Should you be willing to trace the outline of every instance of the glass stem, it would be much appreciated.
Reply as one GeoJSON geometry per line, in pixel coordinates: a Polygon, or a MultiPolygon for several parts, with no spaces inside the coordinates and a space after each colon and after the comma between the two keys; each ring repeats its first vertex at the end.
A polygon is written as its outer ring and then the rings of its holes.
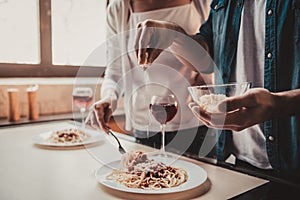
{"type": "Polygon", "coordinates": [[[84,108],[80,108],[81,117],[82,121],[82,126],[81,124],[83,131],[85,129],[85,125],[84,114],[86,109],[84,108]]]}
{"type": "Polygon", "coordinates": [[[164,152],[165,152],[165,130],[166,124],[161,124],[161,135],[162,133],[161,138],[162,136],[161,141],[161,151],[164,152]]]}

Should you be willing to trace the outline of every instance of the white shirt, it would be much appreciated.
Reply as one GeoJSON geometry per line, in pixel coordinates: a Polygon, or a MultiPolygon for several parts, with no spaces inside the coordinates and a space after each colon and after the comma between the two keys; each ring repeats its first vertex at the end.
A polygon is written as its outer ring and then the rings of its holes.
{"type": "MultiPolygon", "coordinates": [[[[230,80],[240,82],[248,81],[252,83],[252,87],[264,87],[264,57],[265,35],[265,18],[266,0],[245,0],[241,19],[241,23],[239,36],[237,50],[237,57],[236,68],[230,80]]],[[[234,155],[239,159],[247,162],[257,167],[265,169],[269,169],[271,168],[266,151],[265,137],[263,133],[260,125],[256,125],[239,132],[233,132],[234,155]]]]}

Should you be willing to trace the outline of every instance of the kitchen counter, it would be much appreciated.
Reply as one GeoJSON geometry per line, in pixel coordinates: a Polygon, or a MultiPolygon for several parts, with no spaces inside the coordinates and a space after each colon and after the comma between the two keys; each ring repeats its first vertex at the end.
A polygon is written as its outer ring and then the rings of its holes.
{"type": "MultiPolygon", "coordinates": [[[[44,132],[61,129],[71,125],[73,123],[69,121],[57,121],[53,122],[48,122],[22,125],[5,127],[0,128],[0,157],[1,161],[0,170],[0,200],[7,200],[28,199],[33,200],[60,200],[65,199],[80,200],[84,199],[93,200],[105,199],[105,200],[125,198],[126,199],[136,198],[134,194],[115,191],[99,184],[94,174],[104,163],[120,159],[120,155],[117,149],[117,145],[112,137],[106,136],[100,132],[103,136],[101,141],[93,145],[70,148],[52,148],[45,146],[39,146],[34,144],[33,137],[44,132]]],[[[182,159],[196,164],[203,168],[208,174],[208,180],[202,185],[193,191],[194,195],[194,199],[209,199],[214,200],[235,198],[266,184],[267,180],[196,160],[183,157],[182,159]]],[[[150,151],[154,149],[134,143],[133,137],[122,134],[117,134],[120,138],[122,143],[127,150],[137,150],[150,151]]],[[[154,198],[167,199],[172,199],[167,195],[159,195],[155,196],[147,195],[137,196],[137,198],[150,199],[154,198]]]]}

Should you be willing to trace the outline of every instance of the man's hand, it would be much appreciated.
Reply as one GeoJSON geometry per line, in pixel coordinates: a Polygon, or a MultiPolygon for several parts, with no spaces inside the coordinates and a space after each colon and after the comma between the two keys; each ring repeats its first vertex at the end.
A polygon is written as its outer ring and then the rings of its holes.
{"type": "Polygon", "coordinates": [[[255,88],[250,90],[242,96],[236,97],[231,97],[226,99],[218,104],[218,108],[220,111],[220,113],[210,113],[204,110],[194,103],[190,103],[189,106],[197,118],[203,122],[207,126],[213,128],[227,130],[240,131],[253,125],[258,124],[271,119],[277,116],[279,105],[277,105],[277,96],[265,89],[261,88],[255,88]]]}

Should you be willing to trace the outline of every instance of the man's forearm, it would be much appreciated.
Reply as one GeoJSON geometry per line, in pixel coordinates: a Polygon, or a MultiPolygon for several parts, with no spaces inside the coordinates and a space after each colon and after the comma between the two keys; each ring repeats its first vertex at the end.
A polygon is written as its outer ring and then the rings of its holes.
{"type": "Polygon", "coordinates": [[[287,91],[276,93],[275,92],[276,100],[276,106],[277,106],[275,115],[278,117],[283,117],[287,116],[300,115],[300,89],[296,89],[294,90],[287,91]]]}

